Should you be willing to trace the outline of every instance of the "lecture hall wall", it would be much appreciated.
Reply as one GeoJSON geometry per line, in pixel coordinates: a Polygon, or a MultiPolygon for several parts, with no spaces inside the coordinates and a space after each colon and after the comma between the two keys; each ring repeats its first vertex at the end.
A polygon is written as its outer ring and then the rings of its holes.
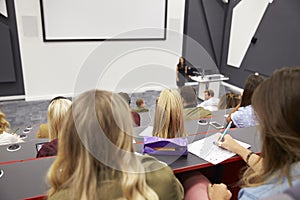
{"type": "Polygon", "coordinates": [[[135,51],[118,57],[113,60],[111,66],[107,69],[101,65],[101,59],[106,59],[106,55],[123,48],[127,43],[123,41],[119,41],[103,42],[99,41],[85,42],[43,42],[41,17],[39,0],[15,0],[15,4],[17,24],[24,80],[25,94],[26,100],[31,100],[48,99],[58,95],[72,96],[87,89],[99,88],[117,91],[133,92],[164,87],[176,87],[175,82],[175,67],[182,50],[182,39],[179,35],[183,32],[184,15],[185,1],[179,0],[169,0],[167,10],[167,28],[172,31],[167,34],[166,40],[154,41],[130,41],[131,45],[135,44],[138,46],[164,46],[165,43],[171,44],[172,51],[147,49],[135,51]],[[86,72],[91,69],[86,65],[97,65],[91,68],[99,70],[95,72],[86,72]]]}

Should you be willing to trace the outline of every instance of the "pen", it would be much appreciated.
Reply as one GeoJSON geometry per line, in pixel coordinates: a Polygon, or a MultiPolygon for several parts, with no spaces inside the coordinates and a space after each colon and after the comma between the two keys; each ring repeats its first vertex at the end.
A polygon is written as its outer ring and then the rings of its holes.
{"type": "Polygon", "coordinates": [[[222,134],[219,140],[219,142],[222,142],[223,139],[226,133],[227,133],[231,126],[232,122],[233,121],[230,121],[225,130],[222,134]]]}
{"type": "Polygon", "coordinates": [[[16,133],[19,129],[18,127],[13,133],[16,133]]]}

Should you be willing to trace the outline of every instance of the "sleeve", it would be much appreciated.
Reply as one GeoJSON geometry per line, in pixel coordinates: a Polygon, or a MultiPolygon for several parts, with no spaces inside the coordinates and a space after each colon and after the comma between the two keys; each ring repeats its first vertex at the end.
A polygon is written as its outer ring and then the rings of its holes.
{"type": "Polygon", "coordinates": [[[136,112],[131,112],[132,114],[133,119],[136,125],[136,126],[140,126],[140,115],[136,112]]]}
{"type": "Polygon", "coordinates": [[[238,195],[238,200],[258,200],[258,198],[256,196],[252,195],[251,194],[247,192],[242,189],[242,191],[241,189],[238,195]]]}
{"type": "Polygon", "coordinates": [[[212,105],[212,98],[211,98],[207,100],[205,100],[201,103],[200,104],[201,107],[210,106],[212,105]]]}
{"type": "Polygon", "coordinates": [[[3,132],[5,133],[2,133],[1,141],[0,144],[2,145],[7,144],[11,144],[19,142],[19,139],[17,135],[14,135],[9,133],[3,132]]]}
{"type": "Polygon", "coordinates": [[[36,157],[38,158],[41,157],[53,156],[57,155],[57,147],[58,143],[57,142],[58,140],[56,139],[52,141],[43,145],[42,147],[38,152],[36,157]]]}
{"type": "Polygon", "coordinates": [[[235,126],[239,128],[240,126],[241,128],[242,121],[243,119],[241,111],[240,112],[239,110],[231,114],[231,119],[235,126]]]}
{"type": "Polygon", "coordinates": [[[286,194],[285,194],[279,194],[277,195],[261,199],[262,200],[296,200],[292,198],[288,195],[286,194]]]}

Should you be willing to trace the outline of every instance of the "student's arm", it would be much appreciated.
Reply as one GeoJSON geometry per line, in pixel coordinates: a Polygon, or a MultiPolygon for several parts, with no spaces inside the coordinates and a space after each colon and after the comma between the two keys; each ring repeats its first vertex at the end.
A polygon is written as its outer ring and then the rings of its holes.
{"type": "Polygon", "coordinates": [[[231,120],[231,115],[235,112],[240,108],[240,104],[239,104],[231,111],[226,119],[226,122],[229,123],[232,119],[231,120]]]}
{"type": "Polygon", "coordinates": [[[237,154],[242,157],[242,158],[248,165],[250,167],[255,171],[257,171],[261,170],[262,166],[262,158],[259,156],[253,153],[248,149],[242,146],[238,143],[228,134],[227,133],[224,137],[223,141],[221,143],[217,142],[218,145],[222,144],[221,145],[221,147],[226,149],[232,152],[237,154]]]}

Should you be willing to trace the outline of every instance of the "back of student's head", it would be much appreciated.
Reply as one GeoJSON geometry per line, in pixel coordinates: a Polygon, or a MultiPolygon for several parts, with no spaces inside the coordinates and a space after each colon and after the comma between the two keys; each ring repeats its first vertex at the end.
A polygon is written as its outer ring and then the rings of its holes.
{"type": "Polygon", "coordinates": [[[210,89],[209,90],[205,90],[204,93],[208,93],[206,94],[210,97],[214,97],[214,91],[210,89]]]}
{"type": "Polygon", "coordinates": [[[6,115],[0,110],[0,133],[1,135],[4,131],[8,131],[10,125],[9,123],[6,119],[6,115]]]}
{"type": "Polygon", "coordinates": [[[53,99],[52,99],[48,107],[48,117],[47,115],[49,134],[49,140],[52,140],[57,138],[59,133],[61,130],[62,123],[68,110],[71,105],[72,102],[64,97],[57,97],[53,99]]]}
{"type": "Polygon", "coordinates": [[[197,98],[195,90],[192,86],[183,86],[180,91],[181,96],[186,104],[194,104],[196,107],[197,102],[197,98]]]}
{"type": "Polygon", "coordinates": [[[260,84],[264,81],[264,77],[258,74],[252,74],[250,75],[249,75],[245,83],[243,94],[241,100],[241,105],[239,106],[244,107],[250,105],[251,105],[251,99],[254,91],[257,87],[260,84]]]}
{"type": "Polygon", "coordinates": [[[263,166],[263,172],[259,174],[255,174],[246,180],[246,183],[253,183],[262,182],[271,176],[271,174],[279,172],[279,176],[291,178],[290,169],[293,162],[300,161],[300,128],[299,124],[300,118],[300,89],[300,67],[296,67],[292,68],[290,67],[278,70],[273,73],[271,77],[258,86],[253,95],[252,100],[252,105],[257,115],[259,122],[262,148],[263,166]]]}
{"type": "Polygon", "coordinates": [[[144,99],[142,98],[140,98],[136,100],[136,104],[138,108],[139,107],[143,104],[144,104],[144,99]]]}
{"type": "Polygon", "coordinates": [[[230,92],[231,93],[227,93],[221,97],[218,105],[218,109],[227,109],[236,107],[240,102],[241,100],[240,95],[230,92]]]}
{"type": "Polygon", "coordinates": [[[117,93],[130,105],[131,103],[131,99],[129,95],[128,94],[128,93],[121,92],[117,93]]]}
{"type": "Polygon", "coordinates": [[[126,199],[157,199],[156,193],[149,187],[145,181],[145,175],[141,164],[134,155],[134,150],[132,134],[132,125],[131,116],[128,105],[121,96],[107,91],[93,90],[84,93],[77,97],[73,102],[66,116],[63,127],[64,137],[60,138],[57,157],[48,174],[50,185],[52,186],[49,195],[51,196],[63,188],[70,188],[75,196],[75,199],[96,199],[98,189],[100,185],[111,181],[120,184],[122,188],[123,194],[126,199]]]}
{"type": "Polygon", "coordinates": [[[178,91],[173,89],[164,89],[160,94],[157,103],[155,113],[154,125],[153,130],[153,135],[156,136],[164,138],[168,138],[181,137],[186,135],[185,128],[184,129],[183,111],[183,107],[181,99],[181,97],[178,91]]]}

